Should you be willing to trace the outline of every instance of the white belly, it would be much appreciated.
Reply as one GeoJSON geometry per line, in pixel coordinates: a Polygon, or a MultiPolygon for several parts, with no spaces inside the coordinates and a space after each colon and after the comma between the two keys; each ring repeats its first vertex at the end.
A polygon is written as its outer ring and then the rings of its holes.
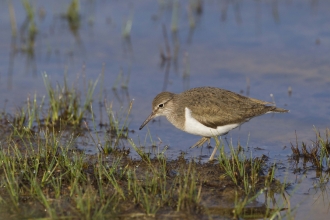
{"type": "Polygon", "coordinates": [[[184,131],[188,132],[189,133],[206,137],[210,137],[217,136],[224,134],[233,129],[240,125],[238,124],[231,124],[222,126],[218,126],[216,129],[207,127],[199,122],[194,118],[193,118],[191,114],[191,110],[187,108],[185,108],[185,120],[184,131]]]}

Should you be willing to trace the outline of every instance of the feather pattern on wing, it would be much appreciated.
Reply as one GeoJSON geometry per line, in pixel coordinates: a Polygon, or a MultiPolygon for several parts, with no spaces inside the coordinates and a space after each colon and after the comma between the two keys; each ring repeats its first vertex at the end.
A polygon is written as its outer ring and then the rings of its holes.
{"type": "MultiPolygon", "coordinates": [[[[256,116],[264,114],[268,112],[286,112],[287,110],[276,108],[276,106],[269,106],[270,103],[240,95],[224,89],[208,87],[201,88],[195,88],[184,92],[179,96],[174,97],[176,103],[182,103],[191,110],[192,117],[207,127],[216,128],[223,125],[239,123],[240,124],[256,116]]],[[[179,114],[184,114],[183,112],[179,112],[179,114]]]]}

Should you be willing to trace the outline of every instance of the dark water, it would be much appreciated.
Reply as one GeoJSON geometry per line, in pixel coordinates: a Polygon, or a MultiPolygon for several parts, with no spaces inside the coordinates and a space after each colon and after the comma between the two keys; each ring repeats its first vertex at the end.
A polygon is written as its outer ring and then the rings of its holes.
{"type": "MultiPolygon", "coordinates": [[[[151,111],[151,102],[154,96],[164,90],[179,92],[198,86],[212,86],[219,87],[267,101],[273,102],[272,93],[277,106],[289,109],[290,114],[268,114],[254,119],[229,133],[226,138],[236,144],[239,140],[243,146],[259,147],[264,149],[261,153],[270,156],[271,160],[286,161],[286,156],[291,154],[291,149],[283,148],[296,140],[310,142],[315,139],[314,126],[322,132],[329,126],[330,104],[330,64],[329,60],[330,48],[330,2],[325,0],[293,1],[204,1],[200,11],[193,6],[196,1],[124,1],[80,1],[80,27],[72,30],[63,15],[68,7],[68,1],[31,1],[36,15],[35,20],[38,30],[31,53],[20,50],[28,46],[28,36],[24,26],[27,17],[21,1],[12,1],[16,19],[17,37],[13,38],[7,1],[0,2],[0,94],[0,107],[9,112],[14,112],[17,106],[23,105],[27,97],[37,93],[39,101],[45,93],[42,77],[43,72],[47,73],[53,83],[62,82],[66,73],[69,82],[95,80],[104,69],[105,81],[96,90],[97,95],[101,89],[108,102],[112,102],[119,112],[120,106],[128,107],[130,101],[134,99],[129,128],[137,131],[130,135],[135,141],[147,139],[146,145],[151,146],[150,137],[146,137],[147,127],[138,132],[140,125],[151,111]],[[162,63],[159,51],[166,51],[166,41],[169,45],[171,59],[162,63]],[[122,37],[126,21],[133,21],[129,37],[122,37]],[[117,94],[112,91],[113,86],[118,86],[117,94]],[[177,25],[177,32],[170,31],[173,26],[177,25]],[[115,82],[121,72],[123,78],[115,82]],[[127,82],[127,89],[120,88],[127,82]],[[193,21],[194,27],[189,23],[193,21]],[[164,34],[165,28],[167,39],[164,34]]],[[[200,137],[180,132],[163,118],[153,123],[148,124],[152,138],[159,146],[159,150],[168,145],[168,157],[176,158],[182,150],[190,157],[200,157],[201,149],[188,150],[200,137]]],[[[310,173],[293,198],[295,204],[301,203],[296,213],[297,219],[307,219],[317,213],[317,218],[324,219],[329,213],[328,200],[317,199],[323,194],[318,191],[314,193],[310,191],[314,174],[310,173]]],[[[209,150],[203,148],[202,155],[209,156],[209,150]]],[[[289,176],[290,181],[295,182],[295,177],[289,176]]]]}

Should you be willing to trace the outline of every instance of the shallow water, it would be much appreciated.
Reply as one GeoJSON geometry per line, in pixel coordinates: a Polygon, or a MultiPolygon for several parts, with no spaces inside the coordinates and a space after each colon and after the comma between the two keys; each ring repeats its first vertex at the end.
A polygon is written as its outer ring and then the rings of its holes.
{"type": "MultiPolygon", "coordinates": [[[[45,92],[42,77],[42,72],[47,72],[53,83],[62,83],[66,72],[69,83],[97,78],[104,68],[105,79],[96,90],[97,95],[101,90],[108,102],[112,102],[117,109],[121,106],[127,107],[130,101],[134,99],[129,128],[136,131],[131,137],[144,143],[149,128],[153,139],[161,150],[168,144],[167,156],[175,159],[181,151],[187,153],[187,157],[201,157],[206,161],[211,151],[207,149],[189,149],[200,137],[195,136],[179,131],[163,118],[151,123],[140,132],[138,128],[151,111],[151,102],[154,96],[164,90],[180,93],[189,88],[201,86],[212,86],[219,87],[271,102],[273,93],[276,105],[290,110],[289,114],[268,114],[254,119],[227,134],[227,140],[254,148],[259,147],[263,149],[260,153],[268,155],[271,159],[284,162],[288,168],[287,156],[291,154],[290,143],[296,140],[309,142],[315,139],[314,127],[322,132],[329,126],[330,104],[330,34],[328,29],[330,18],[330,4],[327,0],[297,1],[256,1],[252,2],[240,1],[204,1],[201,14],[189,8],[194,1],[186,1],[178,3],[177,7],[170,1],[145,1],[80,1],[81,22],[78,30],[70,30],[68,22],[62,18],[68,7],[67,1],[32,2],[36,12],[36,23],[38,31],[32,53],[23,52],[19,49],[26,46],[27,36],[23,25],[26,18],[26,13],[20,1],[13,1],[18,32],[16,38],[12,37],[8,4],[2,1],[0,9],[0,90],[1,94],[0,107],[8,112],[14,112],[17,107],[23,105],[27,97],[37,94],[40,101],[45,92]],[[163,33],[163,26],[166,30],[172,59],[161,65],[160,51],[165,49],[166,39],[163,33]],[[128,38],[122,37],[124,23],[132,19],[132,29],[128,38]],[[177,32],[171,32],[173,10],[178,12],[177,32]],[[121,70],[123,76],[120,82],[115,82],[121,70]],[[127,90],[119,87],[128,80],[127,90]],[[189,22],[192,18],[196,24],[193,29],[189,22]],[[117,94],[112,91],[113,86],[118,86],[117,94]]],[[[319,192],[313,194],[310,181],[314,175],[312,171],[307,177],[307,184],[301,184],[293,199],[295,204],[302,202],[296,212],[297,219],[308,219],[307,215],[322,219],[329,214],[328,199],[320,205],[319,192]]],[[[148,136],[146,146],[151,146],[148,136]]]]}

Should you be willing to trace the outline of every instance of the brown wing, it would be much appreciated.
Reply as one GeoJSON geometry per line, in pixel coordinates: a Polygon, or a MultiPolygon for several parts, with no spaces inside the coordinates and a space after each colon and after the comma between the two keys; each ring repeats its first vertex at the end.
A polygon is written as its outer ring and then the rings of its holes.
{"type": "Polygon", "coordinates": [[[225,90],[217,88],[203,87],[205,88],[197,88],[189,90],[184,93],[190,93],[185,96],[181,96],[183,100],[180,101],[187,103],[187,107],[191,110],[193,117],[198,121],[206,126],[214,128],[218,126],[230,124],[243,123],[253,117],[264,114],[275,109],[275,106],[268,106],[264,105],[269,103],[259,100],[250,98],[225,90]],[[189,99],[189,101],[183,99],[189,99]]]}

